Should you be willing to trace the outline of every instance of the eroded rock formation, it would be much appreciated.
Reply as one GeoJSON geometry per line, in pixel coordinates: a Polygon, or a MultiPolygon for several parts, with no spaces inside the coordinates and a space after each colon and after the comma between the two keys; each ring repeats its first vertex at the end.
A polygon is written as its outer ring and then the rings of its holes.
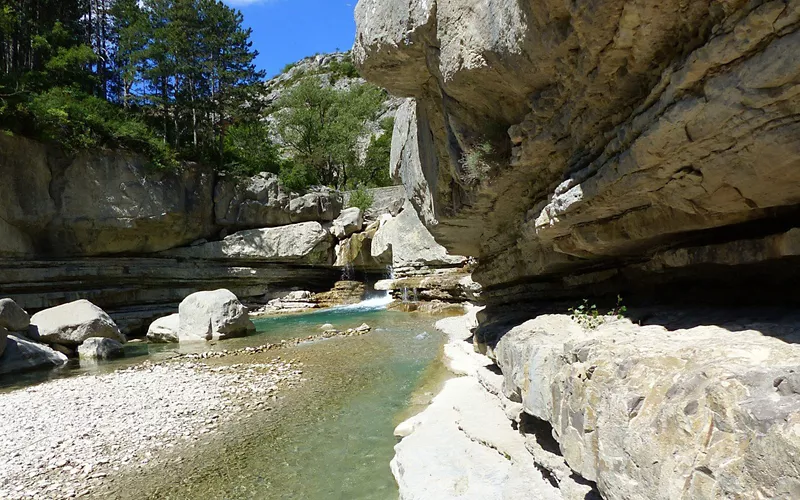
{"type": "MultiPolygon", "coordinates": [[[[620,319],[592,331],[564,316],[535,316],[572,307],[583,297],[623,294],[630,303],[680,305],[795,303],[798,276],[797,216],[800,196],[800,1],[634,1],[564,2],[433,0],[412,2],[361,0],[356,10],[358,30],[354,54],[365,78],[409,99],[398,112],[392,155],[393,176],[404,183],[408,197],[436,238],[452,253],[479,257],[474,279],[484,287],[481,299],[487,303],[473,339],[479,349],[494,357],[504,376],[503,392],[549,433],[564,460],[552,470],[540,456],[533,458],[555,482],[574,473],[595,482],[604,498],[790,498],[797,495],[797,409],[792,375],[798,370],[796,320],[775,327],[775,310],[769,321],[733,321],[731,308],[712,318],[698,313],[685,328],[663,328],[652,315],[640,314],[644,327],[620,319]]],[[[408,461],[410,444],[398,446],[398,460],[408,461]]]]}
{"type": "MultiPolygon", "coordinates": [[[[699,272],[717,278],[728,272],[715,266],[713,245],[750,245],[793,228],[800,199],[799,83],[800,5],[797,1],[752,1],[642,2],[619,0],[572,4],[495,0],[475,3],[458,0],[400,2],[363,0],[357,6],[358,35],[353,54],[365,77],[398,95],[416,98],[402,107],[397,120],[393,161],[412,201],[439,240],[454,254],[481,256],[475,277],[487,290],[489,304],[624,288],[653,275],[660,284],[699,272]],[[684,253],[683,272],[651,272],[663,251],[684,253]]],[[[787,285],[797,275],[760,266],[740,275],[787,285]]],[[[763,254],[771,262],[793,258],[779,251],[763,254]]]]}

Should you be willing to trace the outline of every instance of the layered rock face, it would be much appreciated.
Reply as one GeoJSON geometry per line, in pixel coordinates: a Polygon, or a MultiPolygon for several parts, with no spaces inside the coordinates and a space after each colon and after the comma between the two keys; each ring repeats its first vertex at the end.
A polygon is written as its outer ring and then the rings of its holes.
{"type": "Polygon", "coordinates": [[[405,183],[410,199],[439,241],[455,254],[481,256],[475,277],[487,290],[489,304],[618,290],[646,282],[663,284],[699,275],[711,282],[733,278],[724,266],[743,264],[740,277],[787,286],[796,276],[792,246],[773,245],[775,239],[793,227],[800,198],[799,88],[800,4],[796,1],[711,1],[654,3],[614,0],[586,4],[445,0],[408,3],[360,0],[356,12],[358,31],[354,55],[365,77],[397,95],[413,97],[398,113],[393,158],[396,177],[405,183]],[[720,257],[719,245],[763,248],[734,262],[720,257]]]}
{"type": "Polygon", "coordinates": [[[328,188],[321,188],[301,196],[293,197],[281,187],[277,178],[274,174],[262,173],[249,179],[225,178],[216,185],[214,196],[215,220],[221,226],[234,230],[280,226],[309,221],[332,221],[340,214],[343,205],[342,195],[328,188]]]}
{"type": "Polygon", "coordinates": [[[3,135],[0,139],[0,160],[6,181],[0,188],[0,255],[9,257],[42,255],[55,256],[154,252],[179,246],[210,234],[213,230],[213,192],[215,177],[211,170],[194,164],[174,173],[158,172],[148,167],[143,158],[126,152],[84,153],[70,160],[63,159],[60,153],[34,141],[3,135]]]}
{"type": "Polygon", "coordinates": [[[585,479],[595,481],[606,499],[796,498],[798,491],[797,455],[800,450],[800,399],[796,374],[800,366],[800,348],[783,341],[798,341],[797,317],[778,322],[731,320],[719,327],[666,328],[660,325],[638,326],[627,320],[611,320],[590,331],[563,315],[545,315],[516,326],[500,340],[494,354],[504,374],[503,392],[510,400],[521,402],[526,412],[548,423],[568,465],[585,479]],[[762,331],[779,337],[767,338],[762,331]]]}
{"type": "MultiPolygon", "coordinates": [[[[792,498],[797,496],[797,404],[793,378],[798,368],[796,318],[776,323],[774,309],[768,321],[733,321],[730,308],[715,317],[696,316],[688,327],[664,328],[651,316],[642,327],[620,319],[589,330],[568,317],[536,314],[574,306],[579,298],[621,293],[630,305],[669,301],[768,303],[798,300],[794,290],[798,277],[797,214],[800,196],[800,1],[640,2],[628,0],[568,3],[492,0],[360,1],[356,10],[358,30],[354,54],[365,78],[409,99],[397,115],[392,158],[393,176],[404,183],[410,200],[437,240],[452,253],[479,257],[474,279],[485,287],[481,297],[487,304],[472,340],[494,358],[502,372],[504,399],[521,404],[520,431],[529,424],[547,431],[561,465],[553,469],[537,457],[533,460],[556,481],[572,476],[595,482],[603,498],[792,498]]],[[[410,456],[401,442],[397,457],[410,456]]]]}

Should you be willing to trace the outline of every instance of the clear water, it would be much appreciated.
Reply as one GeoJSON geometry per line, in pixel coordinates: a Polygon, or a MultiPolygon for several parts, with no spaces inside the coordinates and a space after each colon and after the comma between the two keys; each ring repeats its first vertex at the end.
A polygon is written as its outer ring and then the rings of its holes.
{"type": "MultiPolygon", "coordinates": [[[[283,399],[270,410],[263,410],[241,424],[229,427],[164,467],[146,469],[134,474],[121,474],[92,494],[97,498],[222,499],[347,499],[380,500],[397,498],[397,488],[388,466],[397,440],[392,430],[414,407],[428,402],[431,394],[419,389],[441,378],[444,370],[438,360],[444,338],[433,328],[434,318],[384,310],[385,300],[377,299],[367,303],[306,314],[256,320],[257,335],[213,344],[152,346],[149,358],[162,359],[180,352],[216,349],[234,349],[320,333],[320,325],[328,323],[341,330],[367,323],[374,329],[366,336],[328,339],[254,356],[228,357],[215,361],[220,363],[265,362],[280,356],[284,359],[303,363],[305,381],[296,389],[284,392],[283,399]]],[[[107,365],[72,369],[68,374],[102,371],[148,359],[141,357],[107,365]]]]}

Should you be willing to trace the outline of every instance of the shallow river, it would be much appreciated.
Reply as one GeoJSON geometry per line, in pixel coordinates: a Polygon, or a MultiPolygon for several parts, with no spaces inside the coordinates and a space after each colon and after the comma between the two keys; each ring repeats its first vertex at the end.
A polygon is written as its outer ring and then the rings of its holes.
{"type": "MultiPolygon", "coordinates": [[[[439,360],[444,337],[432,327],[436,318],[383,310],[380,300],[376,302],[306,314],[256,320],[258,334],[249,337],[200,346],[151,346],[149,356],[134,358],[101,367],[73,369],[62,375],[109,370],[147,359],[164,359],[180,352],[216,349],[235,349],[320,333],[321,324],[330,323],[340,331],[367,322],[374,330],[365,336],[329,339],[254,356],[226,357],[209,363],[265,362],[277,357],[303,363],[305,381],[291,392],[283,390],[281,400],[269,410],[263,410],[242,424],[230,426],[167,463],[165,468],[149,468],[134,474],[120,474],[94,493],[95,498],[290,499],[397,499],[397,489],[389,468],[396,439],[391,432],[398,423],[427,403],[446,373],[439,360]]],[[[131,422],[132,432],[136,432],[136,422],[131,422]]]]}

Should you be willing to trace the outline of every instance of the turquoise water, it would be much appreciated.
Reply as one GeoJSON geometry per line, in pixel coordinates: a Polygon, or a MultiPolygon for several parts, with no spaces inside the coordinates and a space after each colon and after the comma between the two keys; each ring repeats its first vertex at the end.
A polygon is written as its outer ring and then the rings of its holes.
{"type": "Polygon", "coordinates": [[[428,402],[419,400],[419,387],[443,371],[439,359],[444,337],[433,328],[435,318],[385,310],[379,301],[372,304],[256,320],[257,333],[249,337],[207,344],[150,346],[150,354],[100,366],[73,367],[67,374],[101,372],[150,359],[165,359],[177,353],[240,348],[313,335],[321,332],[320,326],[328,322],[341,331],[367,322],[373,331],[365,336],[327,339],[251,356],[234,356],[208,361],[223,364],[268,362],[277,357],[303,364],[303,381],[297,388],[281,392],[282,400],[237,424],[232,424],[193,449],[182,451],[179,460],[169,459],[168,464],[127,474],[121,473],[93,492],[94,498],[211,499],[385,500],[398,498],[397,488],[389,468],[396,440],[392,430],[409,412],[410,407],[428,402]]]}

